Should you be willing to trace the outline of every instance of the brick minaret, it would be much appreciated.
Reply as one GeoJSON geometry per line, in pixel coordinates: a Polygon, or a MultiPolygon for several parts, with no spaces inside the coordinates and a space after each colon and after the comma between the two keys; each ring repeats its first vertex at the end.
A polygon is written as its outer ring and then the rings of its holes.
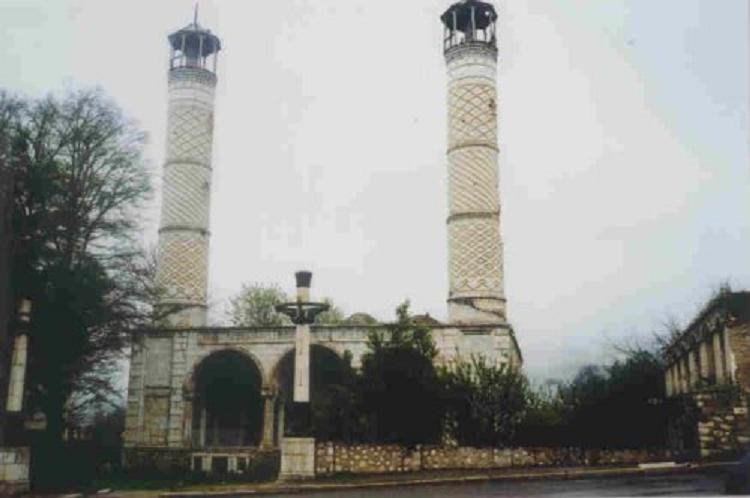
{"type": "Polygon", "coordinates": [[[506,323],[503,269],[503,246],[500,233],[500,206],[498,188],[497,95],[496,83],[497,55],[495,30],[496,12],[491,4],[476,0],[465,0],[452,5],[440,18],[445,28],[444,49],[448,75],[448,174],[449,215],[447,220],[449,267],[449,296],[448,300],[449,320],[453,323],[479,324],[506,323]]]}
{"type": "Polygon", "coordinates": [[[163,196],[158,248],[157,281],[164,293],[160,301],[162,309],[176,307],[181,311],[169,315],[168,324],[179,327],[198,327],[206,325],[206,299],[207,291],[212,141],[213,137],[214,93],[216,82],[216,59],[221,46],[219,38],[200,26],[195,22],[169,36],[170,52],[170,66],[168,74],[168,115],[166,157],[163,173],[163,196]]]}

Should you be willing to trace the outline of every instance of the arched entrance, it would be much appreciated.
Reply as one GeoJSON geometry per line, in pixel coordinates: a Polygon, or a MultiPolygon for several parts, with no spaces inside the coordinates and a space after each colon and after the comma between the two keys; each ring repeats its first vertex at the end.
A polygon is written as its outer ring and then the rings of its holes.
{"type": "MultiPolygon", "coordinates": [[[[312,416],[313,432],[315,437],[323,440],[339,438],[342,426],[336,419],[347,416],[344,410],[339,417],[335,412],[344,407],[338,407],[334,410],[332,405],[339,403],[339,394],[347,389],[347,383],[351,378],[351,371],[350,361],[343,359],[332,350],[320,345],[312,345],[310,352],[310,397],[312,416]]],[[[276,424],[275,437],[276,441],[289,432],[291,420],[285,407],[291,405],[293,397],[294,348],[283,356],[276,367],[274,377],[277,393],[276,424]]]]}
{"type": "Polygon", "coordinates": [[[192,446],[202,448],[244,446],[257,446],[260,441],[263,422],[263,401],[261,396],[262,376],[254,361],[242,353],[227,350],[211,354],[195,368],[192,428],[192,446]]]}

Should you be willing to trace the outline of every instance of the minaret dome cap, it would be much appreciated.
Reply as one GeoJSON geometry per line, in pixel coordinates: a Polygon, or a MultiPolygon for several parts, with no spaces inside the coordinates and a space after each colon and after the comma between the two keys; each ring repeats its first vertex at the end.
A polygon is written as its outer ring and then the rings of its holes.
{"type": "Polygon", "coordinates": [[[497,14],[494,6],[490,3],[477,0],[463,0],[452,5],[442,14],[441,19],[446,28],[451,30],[456,29],[463,32],[467,32],[476,29],[481,30],[485,29],[497,20],[497,14]],[[471,17],[473,7],[475,14],[475,26],[472,26],[472,21],[471,17]],[[455,26],[454,23],[454,13],[455,15],[455,26]]]}
{"type": "Polygon", "coordinates": [[[169,35],[168,40],[173,50],[183,50],[183,36],[185,41],[184,51],[188,57],[207,57],[221,50],[221,40],[209,30],[202,27],[197,22],[193,22],[181,29],[169,35]],[[203,38],[203,42],[201,44],[201,38],[203,38]]]}

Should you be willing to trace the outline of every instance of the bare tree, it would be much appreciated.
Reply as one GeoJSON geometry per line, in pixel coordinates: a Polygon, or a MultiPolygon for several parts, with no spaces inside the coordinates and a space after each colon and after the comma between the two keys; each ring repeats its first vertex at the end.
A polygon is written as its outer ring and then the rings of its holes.
{"type": "MultiPolygon", "coordinates": [[[[15,295],[29,296],[34,303],[31,325],[27,402],[28,410],[45,414],[50,445],[59,442],[63,431],[65,410],[75,392],[77,401],[103,401],[112,391],[113,373],[136,332],[148,326],[154,318],[153,307],[158,290],[153,283],[153,268],[137,240],[141,222],[140,213],[151,192],[148,172],[143,156],[145,134],[98,90],[74,92],[64,96],[24,101],[10,110],[13,124],[7,128],[10,167],[14,177],[12,232],[13,273],[12,282],[15,295]]],[[[0,110],[10,108],[11,97],[0,95],[0,110]]]]}

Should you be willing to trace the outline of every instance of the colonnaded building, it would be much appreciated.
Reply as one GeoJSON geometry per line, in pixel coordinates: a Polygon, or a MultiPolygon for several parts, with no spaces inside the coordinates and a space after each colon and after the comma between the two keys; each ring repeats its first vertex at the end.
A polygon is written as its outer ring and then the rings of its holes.
{"type": "MultiPolygon", "coordinates": [[[[230,455],[229,466],[242,465],[244,457],[260,448],[275,448],[284,434],[285,406],[291,399],[294,340],[294,327],[221,328],[208,326],[206,318],[214,100],[217,77],[217,57],[222,47],[219,37],[195,22],[168,36],[170,51],[168,74],[168,132],[163,174],[163,201],[159,234],[157,281],[166,290],[161,305],[178,309],[164,326],[149,330],[133,353],[130,371],[125,434],[126,463],[173,454],[191,453],[193,465],[211,469],[210,456],[230,455]]],[[[491,4],[475,0],[465,0],[451,6],[440,18],[444,26],[443,48],[447,67],[448,124],[447,159],[449,212],[447,219],[449,293],[448,300],[448,323],[429,322],[442,364],[479,354],[496,363],[519,368],[523,358],[506,314],[498,184],[496,11],[491,4]]],[[[352,320],[345,326],[313,326],[312,341],[313,387],[316,381],[315,361],[337,362],[348,352],[357,368],[371,331],[385,325],[364,325],[352,320]]]]}

